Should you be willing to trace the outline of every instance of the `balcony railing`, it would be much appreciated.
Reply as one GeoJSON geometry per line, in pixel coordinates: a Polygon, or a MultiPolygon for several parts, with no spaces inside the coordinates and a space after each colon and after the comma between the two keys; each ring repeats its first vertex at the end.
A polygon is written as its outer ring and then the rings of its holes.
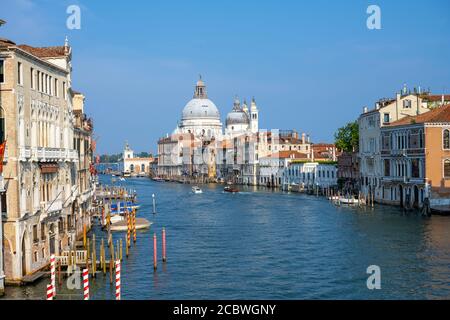
{"type": "Polygon", "coordinates": [[[62,200],[56,200],[52,202],[43,202],[41,203],[42,207],[44,210],[44,212],[49,213],[56,212],[62,210],[62,200]]]}
{"type": "Polygon", "coordinates": [[[32,147],[19,147],[19,159],[22,161],[30,160],[41,161],[76,161],[78,158],[78,152],[72,149],[58,148],[33,147],[32,147]]]}

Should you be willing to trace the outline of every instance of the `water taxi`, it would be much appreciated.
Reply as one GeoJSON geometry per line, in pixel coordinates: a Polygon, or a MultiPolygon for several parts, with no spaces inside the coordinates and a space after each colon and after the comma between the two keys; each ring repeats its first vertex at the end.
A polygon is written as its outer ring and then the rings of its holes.
{"type": "Polygon", "coordinates": [[[238,189],[230,186],[226,186],[225,188],[224,186],[224,190],[225,192],[234,193],[238,193],[239,191],[238,189]]]}
{"type": "Polygon", "coordinates": [[[204,193],[201,191],[203,190],[198,187],[198,186],[194,186],[193,188],[192,186],[192,192],[195,194],[199,194],[204,193]]]}

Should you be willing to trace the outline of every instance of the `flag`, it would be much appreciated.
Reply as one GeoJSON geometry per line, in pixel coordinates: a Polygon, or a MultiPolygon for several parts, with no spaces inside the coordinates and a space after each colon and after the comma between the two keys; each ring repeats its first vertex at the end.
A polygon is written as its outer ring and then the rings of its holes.
{"type": "Polygon", "coordinates": [[[3,161],[5,152],[6,144],[6,139],[4,142],[0,144],[0,174],[4,173],[3,172],[3,161]]]}

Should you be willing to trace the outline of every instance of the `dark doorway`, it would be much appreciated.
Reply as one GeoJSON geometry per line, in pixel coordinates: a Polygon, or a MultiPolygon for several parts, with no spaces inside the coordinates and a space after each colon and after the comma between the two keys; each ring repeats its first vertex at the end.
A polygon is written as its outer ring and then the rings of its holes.
{"type": "Polygon", "coordinates": [[[22,274],[24,277],[27,273],[26,258],[26,231],[25,233],[22,240],[22,274]]]}
{"type": "Polygon", "coordinates": [[[413,202],[414,208],[419,208],[419,190],[417,186],[414,186],[414,204],[413,202]]]}
{"type": "Polygon", "coordinates": [[[400,184],[399,186],[400,202],[400,207],[402,207],[403,209],[404,205],[404,201],[403,188],[400,184]]]}

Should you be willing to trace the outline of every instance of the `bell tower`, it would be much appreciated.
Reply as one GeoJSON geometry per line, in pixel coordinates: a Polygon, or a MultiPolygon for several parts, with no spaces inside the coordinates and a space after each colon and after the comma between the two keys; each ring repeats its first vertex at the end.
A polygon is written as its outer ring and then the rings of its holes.
{"type": "Polygon", "coordinates": [[[255,98],[253,97],[251,102],[250,113],[250,117],[251,129],[252,133],[257,133],[259,129],[259,112],[256,103],[255,98]]]}

